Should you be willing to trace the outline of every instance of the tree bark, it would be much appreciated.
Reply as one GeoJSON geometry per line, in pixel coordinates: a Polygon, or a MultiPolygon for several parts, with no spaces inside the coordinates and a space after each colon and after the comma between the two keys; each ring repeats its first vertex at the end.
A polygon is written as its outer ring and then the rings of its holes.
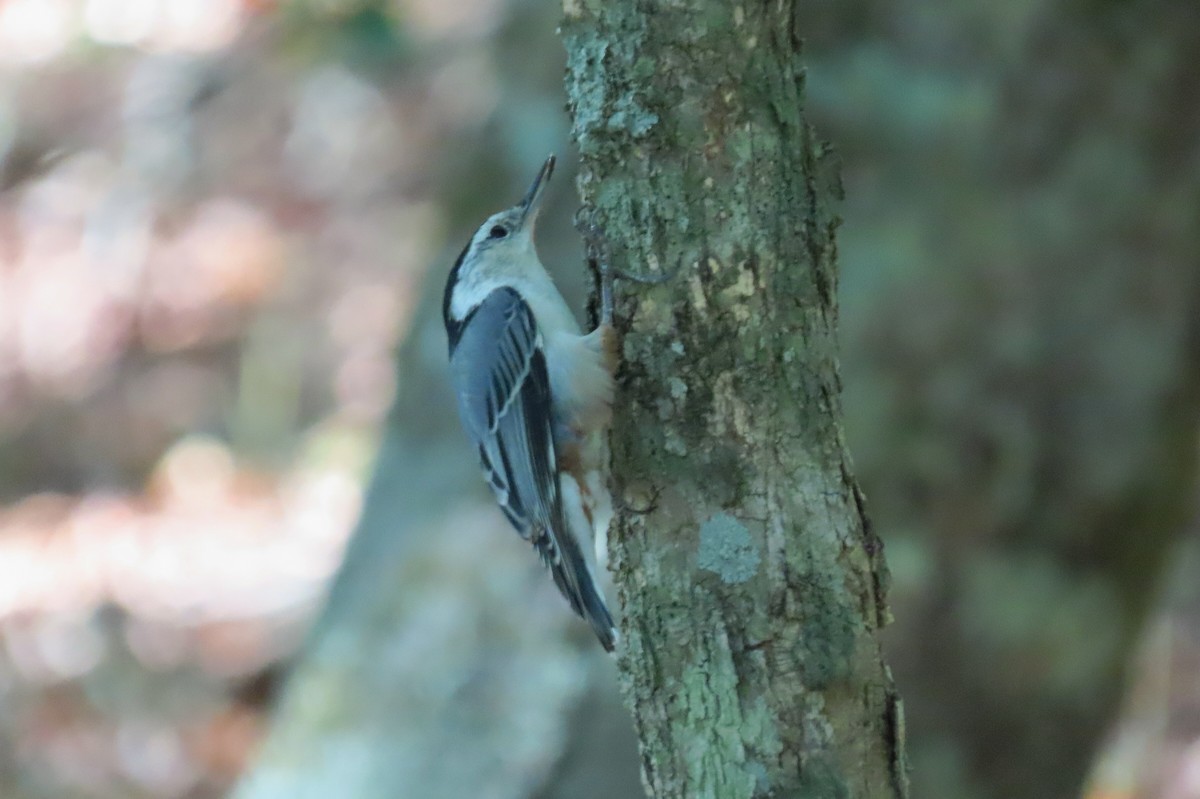
{"type": "Polygon", "coordinates": [[[641,740],[644,779],[653,797],[898,797],[907,795],[902,710],[876,636],[888,617],[881,546],[870,528],[843,439],[836,339],[836,170],[803,116],[803,71],[792,3],[729,5],[700,1],[566,0],[563,31],[568,52],[567,89],[582,160],[579,189],[606,232],[617,268],[639,273],[680,272],[661,286],[631,288],[618,299],[618,325],[624,337],[612,442],[618,516],[610,538],[612,565],[624,613],[623,688],[641,740]]]}

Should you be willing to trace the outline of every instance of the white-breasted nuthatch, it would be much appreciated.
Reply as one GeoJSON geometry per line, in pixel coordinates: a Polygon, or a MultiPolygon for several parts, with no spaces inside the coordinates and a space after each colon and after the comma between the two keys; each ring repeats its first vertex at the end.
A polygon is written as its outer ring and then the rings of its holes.
{"type": "Polygon", "coordinates": [[[489,217],[478,229],[450,271],[443,300],[443,315],[448,336],[452,379],[462,423],[481,460],[485,477],[508,521],[534,546],[572,608],[591,625],[606,651],[613,651],[618,635],[587,553],[594,541],[599,563],[612,513],[607,481],[608,455],[605,433],[610,422],[617,340],[611,324],[611,276],[603,263],[601,324],[585,335],[537,255],[533,239],[537,213],[556,160],[550,155],[523,199],[517,205],[489,217]]]}

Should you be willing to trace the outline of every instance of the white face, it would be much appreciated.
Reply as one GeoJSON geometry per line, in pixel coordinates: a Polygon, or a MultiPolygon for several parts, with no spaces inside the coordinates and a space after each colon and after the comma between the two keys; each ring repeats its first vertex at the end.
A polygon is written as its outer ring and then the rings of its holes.
{"type": "Polygon", "coordinates": [[[473,237],[471,247],[472,253],[481,255],[494,252],[503,252],[510,249],[522,239],[532,239],[533,218],[526,219],[524,211],[519,206],[495,213],[482,224],[473,237]]]}
{"type": "Polygon", "coordinates": [[[555,165],[555,159],[552,154],[545,162],[522,200],[514,206],[491,216],[476,232],[451,281],[450,303],[445,312],[451,320],[461,320],[493,291],[504,286],[514,287],[522,293],[553,288],[537,256],[533,240],[534,230],[542,199],[555,165]]]}
{"type": "Polygon", "coordinates": [[[450,310],[453,318],[461,319],[493,291],[501,286],[518,284],[531,278],[535,270],[542,270],[533,241],[535,215],[527,218],[520,206],[492,215],[476,232],[460,268],[450,310]]]}

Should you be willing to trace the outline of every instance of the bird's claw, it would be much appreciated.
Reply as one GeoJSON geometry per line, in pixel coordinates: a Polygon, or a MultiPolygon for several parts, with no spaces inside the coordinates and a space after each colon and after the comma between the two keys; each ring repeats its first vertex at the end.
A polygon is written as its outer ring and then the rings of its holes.
{"type": "Polygon", "coordinates": [[[662,272],[650,275],[640,275],[614,268],[615,277],[625,280],[644,285],[661,285],[666,283],[676,276],[680,270],[680,266],[669,272],[662,272]]]}
{"type": "Polygon", "coordinates": [[[576,218],[576,225],[584,240],[585,250],[585,257],[599,286],[600,301],[599,316],[600,324],[611,326],[613,321],[614,302],[613,297],[613,269],[611,265],[611,251],[604,230],[595,219],[595,212],[581,209],[576,218]]]}
{"type": "Polygon", "coordinates": [[[613,280],[617,278],[642,285],[662,285],[674,278],[681,270],[680,266],[669,272],[664,271],[653,275],[640,275],[612,266],[611,249],[603,227],[597,222],[595,209],[581,209],[576,218],[576,226],[584,239],[586,259],[599,284],[600,302],[600,323],[612,325],[613,313],[613,280]]]}
{"type": "Polygon", "coordinates": [[[646,503],[640,507],[636,506],[622,498],[617,499],[617,504],[620,510],[639,516],[648,515],[655,512],[659,506],[659,502],[662,491],[662,487],[656,487],[651,490],[651,495],[646,503]]]}

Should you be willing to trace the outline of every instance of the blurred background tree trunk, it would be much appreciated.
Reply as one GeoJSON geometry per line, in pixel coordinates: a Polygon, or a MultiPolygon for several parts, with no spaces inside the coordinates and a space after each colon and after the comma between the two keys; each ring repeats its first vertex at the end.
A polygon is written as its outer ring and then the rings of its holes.
{"type": "MultiPolygon", "coordinates": [[[[477,131],[440,144],[448,163],[439,200],[450,216],[442,254],[420,278],[416,312],[395,357],[397,392],[386,420],[360,517],[322,612],[282,686],[262,750],[234,793],[240,799],[292,799],[428,797],[432,799],[607,799],[640,795],[635,736],[617,690],[614,663],[596,646],[591,632],[573,617],[527,544],[514,534],[495,506],[457,419],[446,373],[447,345],[440,312],[445,277],[459,248],[484,216],[517,199],[546,152],[566,148],[567,121],[561,110],[563,53],[545,8],[518,3],[505,7],[504,23],[491,32],[484,62],[499,75],[492,89],[502,97],[485,138],[477,131]]],[[[561,176],[551,183],[538,246],[565,291],[581,308],[586,272],[569,218],[577,204],[571,187],[572,159],[565,157],[561,176]]]]}
{"type": "Polygon", "coordinates": [[[581,193],[606,231],[617,267],[639,274],[679,270],[673,280],[652,289],[624,284],[618,314],[624,347],[612,442],[619,514],[611,546],[624,615],[621,660],[625,691],[640,736],[644,778],[654,797],[901,797],[906,791],[901,712],[876,634],[887,618],[881,545],[870,529],[843,440],[837,352],[836,170],[805,120],[799,42],[792,3],[733,7],[701,0],[668,3],[567,2],[568,94],[582,158],[581,193]]]}
{"type": "MultiPolygon", "coordinates": [[[[814,124],[838,144],[847,167],[847,222],[843,234],[848,439],[887,542],[897,624],[887,632],[888,650],[908,709],[914,795],[963,799],[1056,799],[1078,795],[1118,710],[1127,671],[1195,511],[1200,365],[1200,279],[1196,209],[1200,207],[1200,5],[1174,2],[964,5],[949,13],[914,2],[806,5],[814,124]]],[[[1151,743],[1132,758],[1158,757],[1151,743]]]]}
{"type": "Polygon", "coordinates": [[[527,798],[627,796],[640,793],[630,722],[615,701],[613,666],[561,604],[537,562],[479,490],[482,479],[453,417],[445,370],[445,339],[440,320],[440,280],[428,280],[421,312],[398,357],[403,378],[387,424],[360,520],[323,612],[284,687],[263,750],[234,795],[242,799],[353,797],[357,799],[390,799],[397,796],[527,798]],[[600,793],[559,790],[599,763],[605,767],[600,793]],[[581,759],[576,750],[585,740],[590,748],[581,759]]]}

